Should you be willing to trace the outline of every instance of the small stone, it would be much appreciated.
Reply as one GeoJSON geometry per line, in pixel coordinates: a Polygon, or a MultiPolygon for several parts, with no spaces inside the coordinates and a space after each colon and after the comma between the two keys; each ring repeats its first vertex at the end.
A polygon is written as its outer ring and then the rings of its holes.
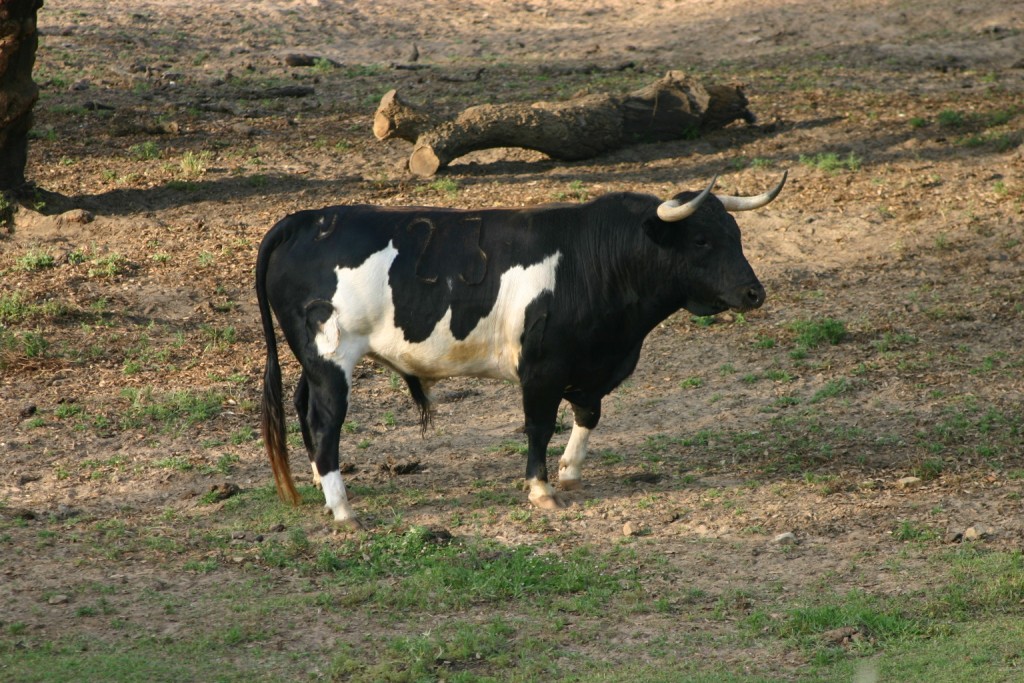
{"type": "Polygon", "coordinates": [[[669,512],[662,515],[661,520],[662,523],[667,525],[673,523],[679,519],[679,512],[669,512]]]}
{"type": "Polygon", "coordinates": [[[637,536],[640,534],[640,530],[639,525],[635,524],[632,522],[626,522],[623,526],[622,531],[623,535],[628,537],[637,536]]]}
{"type": "Polygon", "coordinates": [[[283,532],[286,528],[284,524],[279,523],[270,528],[270,532],[274,533],[278,533],[283,532]]]}
{"type": "Polygon", "coordinates": [[[57,605],[66,604],[69,602],[69,598],[67,595],[59,594],[50,597],[47,602],[51,605],[57,605]]]}
{"type": "Polygon", "coordinates": [[[773,543],[779,545],[793,545],[798,542],[797,537],[791,532],[785,532],[779,534],[773,538],[773,543]]]}
{"type": "Polygon", "coordinates": [[[857,628],[848,626],[834,629],[825,632],[821,634],[822,639],[837,645],[852,640],[858,636],[859,632],[857,628]]]}
{"type": "Polygon", "coordinates": [[[63,503],[57,505],[55,516],[58,520],[66,520],[78,516],[80,511],[63,503]]]}
{"type": "Polygon", "coordinates": [[[903,489],[908,489],[915,488],[921,485],[922,481],[919,477],[908,476],[900,479],[896,482],[897,487],[903,489]]]}
{"type": "Polygon", "coordinates": [[[255,127],[242,122],[238,122],[231,125],[230,129],[234,132],[245,137],[252,137],[261,134],[262,131],[255,127]]]}
{"type": "Polygon", "coordinates": [[[83,209],[73,209],[60,214],[55,219],[58,224],[88,224],[94,220],[94,214],[87,210],[83,209]]]}
{"type": "Polygon", "coordinates": [[[964,535],[962,532],[954,531],[948,531],[944,537],[944,542],[948,544],[960,543],[964,539],[964,535]]]}
{"type": "Polygon", "coordinates": [[[991,535],[988,529],[980,525],[976,525],[968,528],[963,532],[963,541],[975,541],[987,538],[991,535]]]}
{"type": "Polygon", "coordinates": [[[231,538],[237,540],[244,540],[246,537],[246,533],[243,531],[235,531],[231,533],[231,538]]]}

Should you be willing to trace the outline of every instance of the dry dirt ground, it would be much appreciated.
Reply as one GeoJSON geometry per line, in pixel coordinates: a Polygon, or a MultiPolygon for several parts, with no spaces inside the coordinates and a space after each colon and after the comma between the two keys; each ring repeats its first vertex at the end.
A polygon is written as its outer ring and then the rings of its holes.
{"type": "MultiPolygon", "coordinates": [[[[368,363],[359,367],[342,459],[354,463],[354,489],[387,486],[396,504],[385,509],[354,502],[373,534],[400,516],[404,524],[443,526],[455,534],[561,549],[619,546],[629,521],[640,558],[667,558],[666,584],[689,582],[710,594],[767,582],[789,591],[815,584],[896,594],[928,580],[928,551],[906,553],[905,538],[918,533],[939,546],[973,526],[992,548],[1020,549],[1024,543],[1022,426],[1024,309],[1024,12],[1007,2],[893,1],[762,0],[562,1],[191,2],[68,0],[43,7],[36,79],[42,87],[28,172],[41,191],[0,237],[0,333],[0,504],[9,519],[0,566],[1,621],[24,623],[35,634],[58,633],[73,607],[52,597],[113,576],[125,586],[109,599],[140,629],[165,634],[177,617],[131,612],[131,590],[159,579],[165,591],[186,595],[209,577],[183,573],[174,558],[102,557],[85,545],[39,542],[38,520],[126,520],[193,519],[200,529],[219,507],[201,502],[212,485],[230,481],[244,490],[267,486],[271,476],[255,432],[264,349],[252,285],[258,240],[275,221],[294,210],[349,202],[515,207],[631,189],[666,196],[721,174],[720,188],[732,194],[760,193],[788,168],[791,180],[776,203],[741,217],[746,254],[770,293],[761,311],[700,322],[678,313],[650,334],[636,374],[607,401],[582,490],[565,513],[531,512],[519,485],[524,466],[517,390],[501,383],[457,379],[439,386],[436,428],[421,438],[412,404],[385,371],[368,363]],[[517,149],[476,153],[433,180],[413,179],[402,168],[409,144],[374,140],[370,121],[379,96],[394,87],[408,100],[451,112],[475,103],[563,99],[581,90],[627,92],[672,68],[712,81],[743,82],[758,123],[736,124],[700,139],[631,147],[586,162],[560,163],[517,149]],[[800,324],[819,326],[831,319],[846,329],[838,344],[802,342],[800,324]],[[388,478],[381,469],[390,461],[420,461],[418,473],[388,478]],[[333,59],[308,68],[286,66],[288,52],[333,59]],[[312,86],[305,97],[273,96],[282,85],[312,86]],[[791,531],[799,542],[783,551],[771,539],[791,531]],[[480,489],[492,493],[495,506],[474,504],[480,489]],[[213,401],[199,418],[185,402],[213,401]]],[[[304,528],[317,539],[336,533],[310,504],[304,528]]],[[[231,583],[250,559],[224,563],[214,581],[231,583]]],[[[78,621],[74,628],[106,639],[110,620],[78,621]]],[[[293,447],[293,472],[308,484],[308,465],[293,447]]],[[[286,385],[295,381],[296,365],[285,357],[286,385]]]]}

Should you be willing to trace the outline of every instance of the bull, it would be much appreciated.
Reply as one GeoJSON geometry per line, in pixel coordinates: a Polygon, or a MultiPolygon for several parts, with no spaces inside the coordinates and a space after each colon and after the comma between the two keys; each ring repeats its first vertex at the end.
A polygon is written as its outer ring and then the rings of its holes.
{"type": "Polygon", "coordinates": [[[430,387],[441,378],[467,376],[513,381],[520,386],[528,445],[526,475],[530,503],[545,510],[566,506],[568,500],[549,483],[546,457],[561,400],[570,404],[575,421],[557,472],[560,490],[579,490],[589,437],[600,420],[602,399],[635,370],[646,334],[680,308],[701,316],[760,308],[767,293],[743,254],[739,227],[729,212],[756,209],[775,199],[785,183],[786,174],[772,190],[750,198],[712,194],[715,179],[701,192],[684,192],[666,201],[642,193],[612,193],[583,204],[556,204],[523,209],[462,210],[420,207],[338,206],[292,213],[270,229],[260,245],[256,267],[256,288],[267,350],[262,401],[261,431],[280,497],[297,504],[299,499],[288,462],[281,376],[272,310],[301,371],[293,399],[305,448],[328,509],[340,524],[359,528],[339,470],[339,443],[356,363],[366,356],[390,368],[404,379],[426,428],[431,416],[430,387]]]}

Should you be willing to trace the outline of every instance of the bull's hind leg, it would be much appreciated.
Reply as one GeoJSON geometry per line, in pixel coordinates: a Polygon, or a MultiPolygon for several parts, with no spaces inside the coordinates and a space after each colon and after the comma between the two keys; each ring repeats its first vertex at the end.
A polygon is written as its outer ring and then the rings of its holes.
{"type": "Polygon", "coordinates": [[[300,428],[304,444],[312,469],[314,486],[321,486],[320,476],[315,463],[315,452],[307,417],[309,402],[309,388],[305,373],[302,372],[297,384],[294,397],[294,406],[298,416],[300,428]]]}
{"type": "Polygon", "coordinates": [[[308,387],[306,418],[313,450],[313,471],[319,478],[325,499],[326,507],[333,515],[336,521],[352,528],[361,528],[348,500],[347,494],[339,469],[339,443],[342,426],[347,412],[351,372],[344,370],[333,362],[321,359],[304,368],[308,387]]]}
{"type": "Polygon", "coordinates": [[[600,417],[600,399],[583,403],[571,402],[574,415],[574,424],[565,450],[559,461],[559,488],[566,491],[582,489],[581,474],[581,468],[587,454],[587,446],[591,432],[598,424],[600,417]]]}

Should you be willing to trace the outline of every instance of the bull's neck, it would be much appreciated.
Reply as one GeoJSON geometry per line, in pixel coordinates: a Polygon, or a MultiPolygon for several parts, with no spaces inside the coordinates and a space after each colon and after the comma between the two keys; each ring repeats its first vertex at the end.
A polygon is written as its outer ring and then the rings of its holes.
{"type": "Polygon", "coordinates": [[[577,264],[588,300],[578,309],[599,318],[604,326],[621,329],[623,341],[637,342],[665,319],[680,309],[686,302],[686,294],[678,259],[652,242],[639,228],[631,239],[625,240],[613,249],[597,248],[595,252],[598,256],[593,263],[577,264]]]}

